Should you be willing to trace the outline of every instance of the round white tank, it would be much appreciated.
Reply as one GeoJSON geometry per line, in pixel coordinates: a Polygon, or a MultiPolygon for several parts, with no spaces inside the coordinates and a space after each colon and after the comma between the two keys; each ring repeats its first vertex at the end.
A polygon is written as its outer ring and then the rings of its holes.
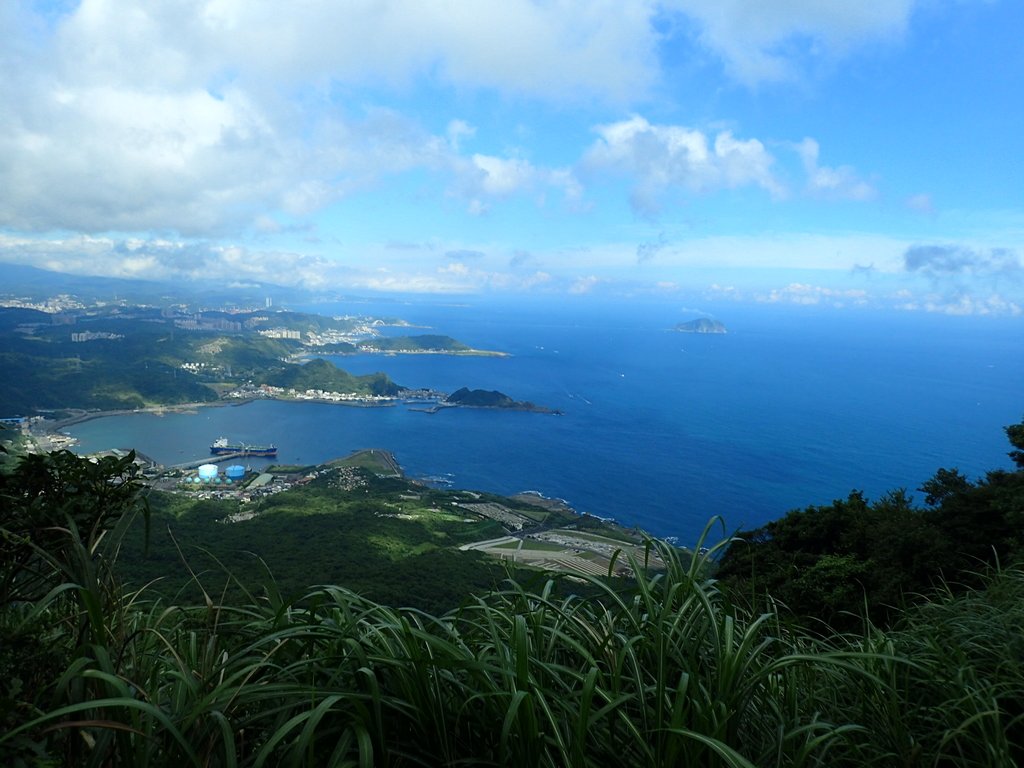
{"type": "Polygon", "coordinates": [[[216,464],[205,464],[198,467],[198,477],[204,481],[210,481],[217,477],[219,470],[216,464]]]}

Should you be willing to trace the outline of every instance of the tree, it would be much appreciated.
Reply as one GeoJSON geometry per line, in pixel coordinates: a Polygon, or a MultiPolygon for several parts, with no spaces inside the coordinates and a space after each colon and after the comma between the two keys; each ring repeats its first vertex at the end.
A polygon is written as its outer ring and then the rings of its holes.
{"type": "Polygon", "coordinates": [[[149,514],[137,480],[134,452],[122,458],[104,457],[93,463],[66,450],[50,453],[25,455],[0,476],[0,506],[4,511],[0,524],[0,607],[15,601],[36,600],[59,583],[94,584],[97,552],[104,535],[137,509],[149,514]]]}
{"type": "Polygon", "coordinates": [[[969,480],[955,468],[951,470],[940,468],[933,477],[921,485],[919,490],[926,494],[926,504],[932,507],[942,504],[948,499],[959,494],[964,494],[973,487],[969,480]]]}
{"type": "Polygon", "coordinates": [[[927,592],[949,557],[949,549],[937,526],[914,508],[906,492],[897,489],[872,503],[859,490],[829,505],[796,510],[756,530],[739,533],[720,559],[718,577],[735,589],[738,595],[771,596],[787,605],[803,621],[813,624],[824,622],[838,629],[856,629],[865,610],[875,622],[885,623],[895,616],[908,593],[927,592]]]}
{"type": "Polygon", "coordinates": [[[1014,462],[1019,469],[1024,469],[1024,420],[1023,422],[1005,427],[1004,429],[1011,444],[1015,449],[1007,454],[1014,462]]]}

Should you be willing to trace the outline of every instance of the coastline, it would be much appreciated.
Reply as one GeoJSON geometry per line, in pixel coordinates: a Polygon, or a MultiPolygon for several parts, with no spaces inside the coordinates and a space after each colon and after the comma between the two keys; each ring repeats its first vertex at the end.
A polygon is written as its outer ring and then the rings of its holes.
{"type": "Polygon", "coordinates": [[[70,427],[97,419],[118,416],[145,414],[162,415],[168,413],[188,413],[204,408],[229,407],[240,407],[258,400],[268,400],[299,403],[306,402],[367,408],[374,407],[393,407],[398,404],[397,400],[385,402],[371,402],[356,400],[336,400],[315,398],[263,397],[248,397],[242,398],[220,399],[213,401],[154,406],[147,406],[142,408],[102,410],[82,412],[70,417],[53,421],[42,417],[32,432],[34,438],[43,438],[58,434],[70,427]]]}
{"type": "Polygon", "coordinates": [[[51,422],[47,419],[43,419],[47,433],[53,433],[72,426],[92,420],[105,417],[149,413],[156,414],[186,412],[208,407],[242,406],[258,398],[247,398],[228,401],[221,399],[212,401],[154,406],[132,409],[119,409],[100,411],[87,411],[71,417],[51,422]]]}
{"type": "Polygon", "coordinates": [[[386,356],[409,355],[457,356],[464,357],[492,357],[503,358],[512,357],[511,353],[493,350],[479,350],[475,349],[461,350],[423,350],[419,349],[391,350],[371,348],[358,348],[353,352],[329,351],[319,351],[315,349],[308,349],[293,354],[288,358],[292,362],[312,359],[316,357],[348,357],[357,356],[362,354],[386,356]]]}
{"type": "MultiPolygon", "coordinates": [[[[384,400],[375,400],[368,398],[337,399],[313,397],[249,396],[234,398],[222,398],[210,401],[151,406],[139,408],[84,411],[63,419],[52,421],[43,417],[39,423],[38,436],[57,434],[70,427],[93,420],[107,417],[142,414],[186,413],[204,408],[231,407],[243,406],[258,400],[267,400],[294,403],[315,403],[362,408],[381,408],[394,407],[406,401],[400,397],[384,400]]],[[[447,408],[468,408],[562,415],[560,411],[539,406],[486,406],[440,402],[421,408],[409,408],[415,412],[434,413],[447,408]]],[[[418,401],[425,404],[430,401],[418,401]]]]}

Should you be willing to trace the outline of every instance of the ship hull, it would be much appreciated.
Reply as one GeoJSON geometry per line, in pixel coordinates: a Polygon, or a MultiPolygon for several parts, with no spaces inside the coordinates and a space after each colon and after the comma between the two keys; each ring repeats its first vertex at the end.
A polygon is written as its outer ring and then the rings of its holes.
{"type": "Polygon", "coordinates": [[[240,454],[248,456],[263,457],[275,457],[278,449],[274,446],[258,446],[226,445],[224,446],[211,446],[210,451],[212,455],[219,455],[240,454]]]}

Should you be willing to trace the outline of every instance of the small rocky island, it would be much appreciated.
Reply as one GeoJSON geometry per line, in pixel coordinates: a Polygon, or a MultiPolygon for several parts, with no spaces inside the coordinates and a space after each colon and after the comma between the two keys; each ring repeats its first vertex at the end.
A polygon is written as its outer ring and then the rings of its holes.
{"type": "Polygon", "coordinates": [[[715,334],[723,334],[727,333],[727,329],[721,322],[707,318],[700,318],[694,320],[677,324],[673,330],[686,333],[715,334]]]}
{"type": "Polygon", "coordinates": [[[487,408],[496,408],[527,411],[541,413],[561,413],[554,410],[525,401],[516,401],[504,393],[479,389],[471,389],[463,387],[448,396],[444,401],[446,405],[452,405],[487,408]]]}

